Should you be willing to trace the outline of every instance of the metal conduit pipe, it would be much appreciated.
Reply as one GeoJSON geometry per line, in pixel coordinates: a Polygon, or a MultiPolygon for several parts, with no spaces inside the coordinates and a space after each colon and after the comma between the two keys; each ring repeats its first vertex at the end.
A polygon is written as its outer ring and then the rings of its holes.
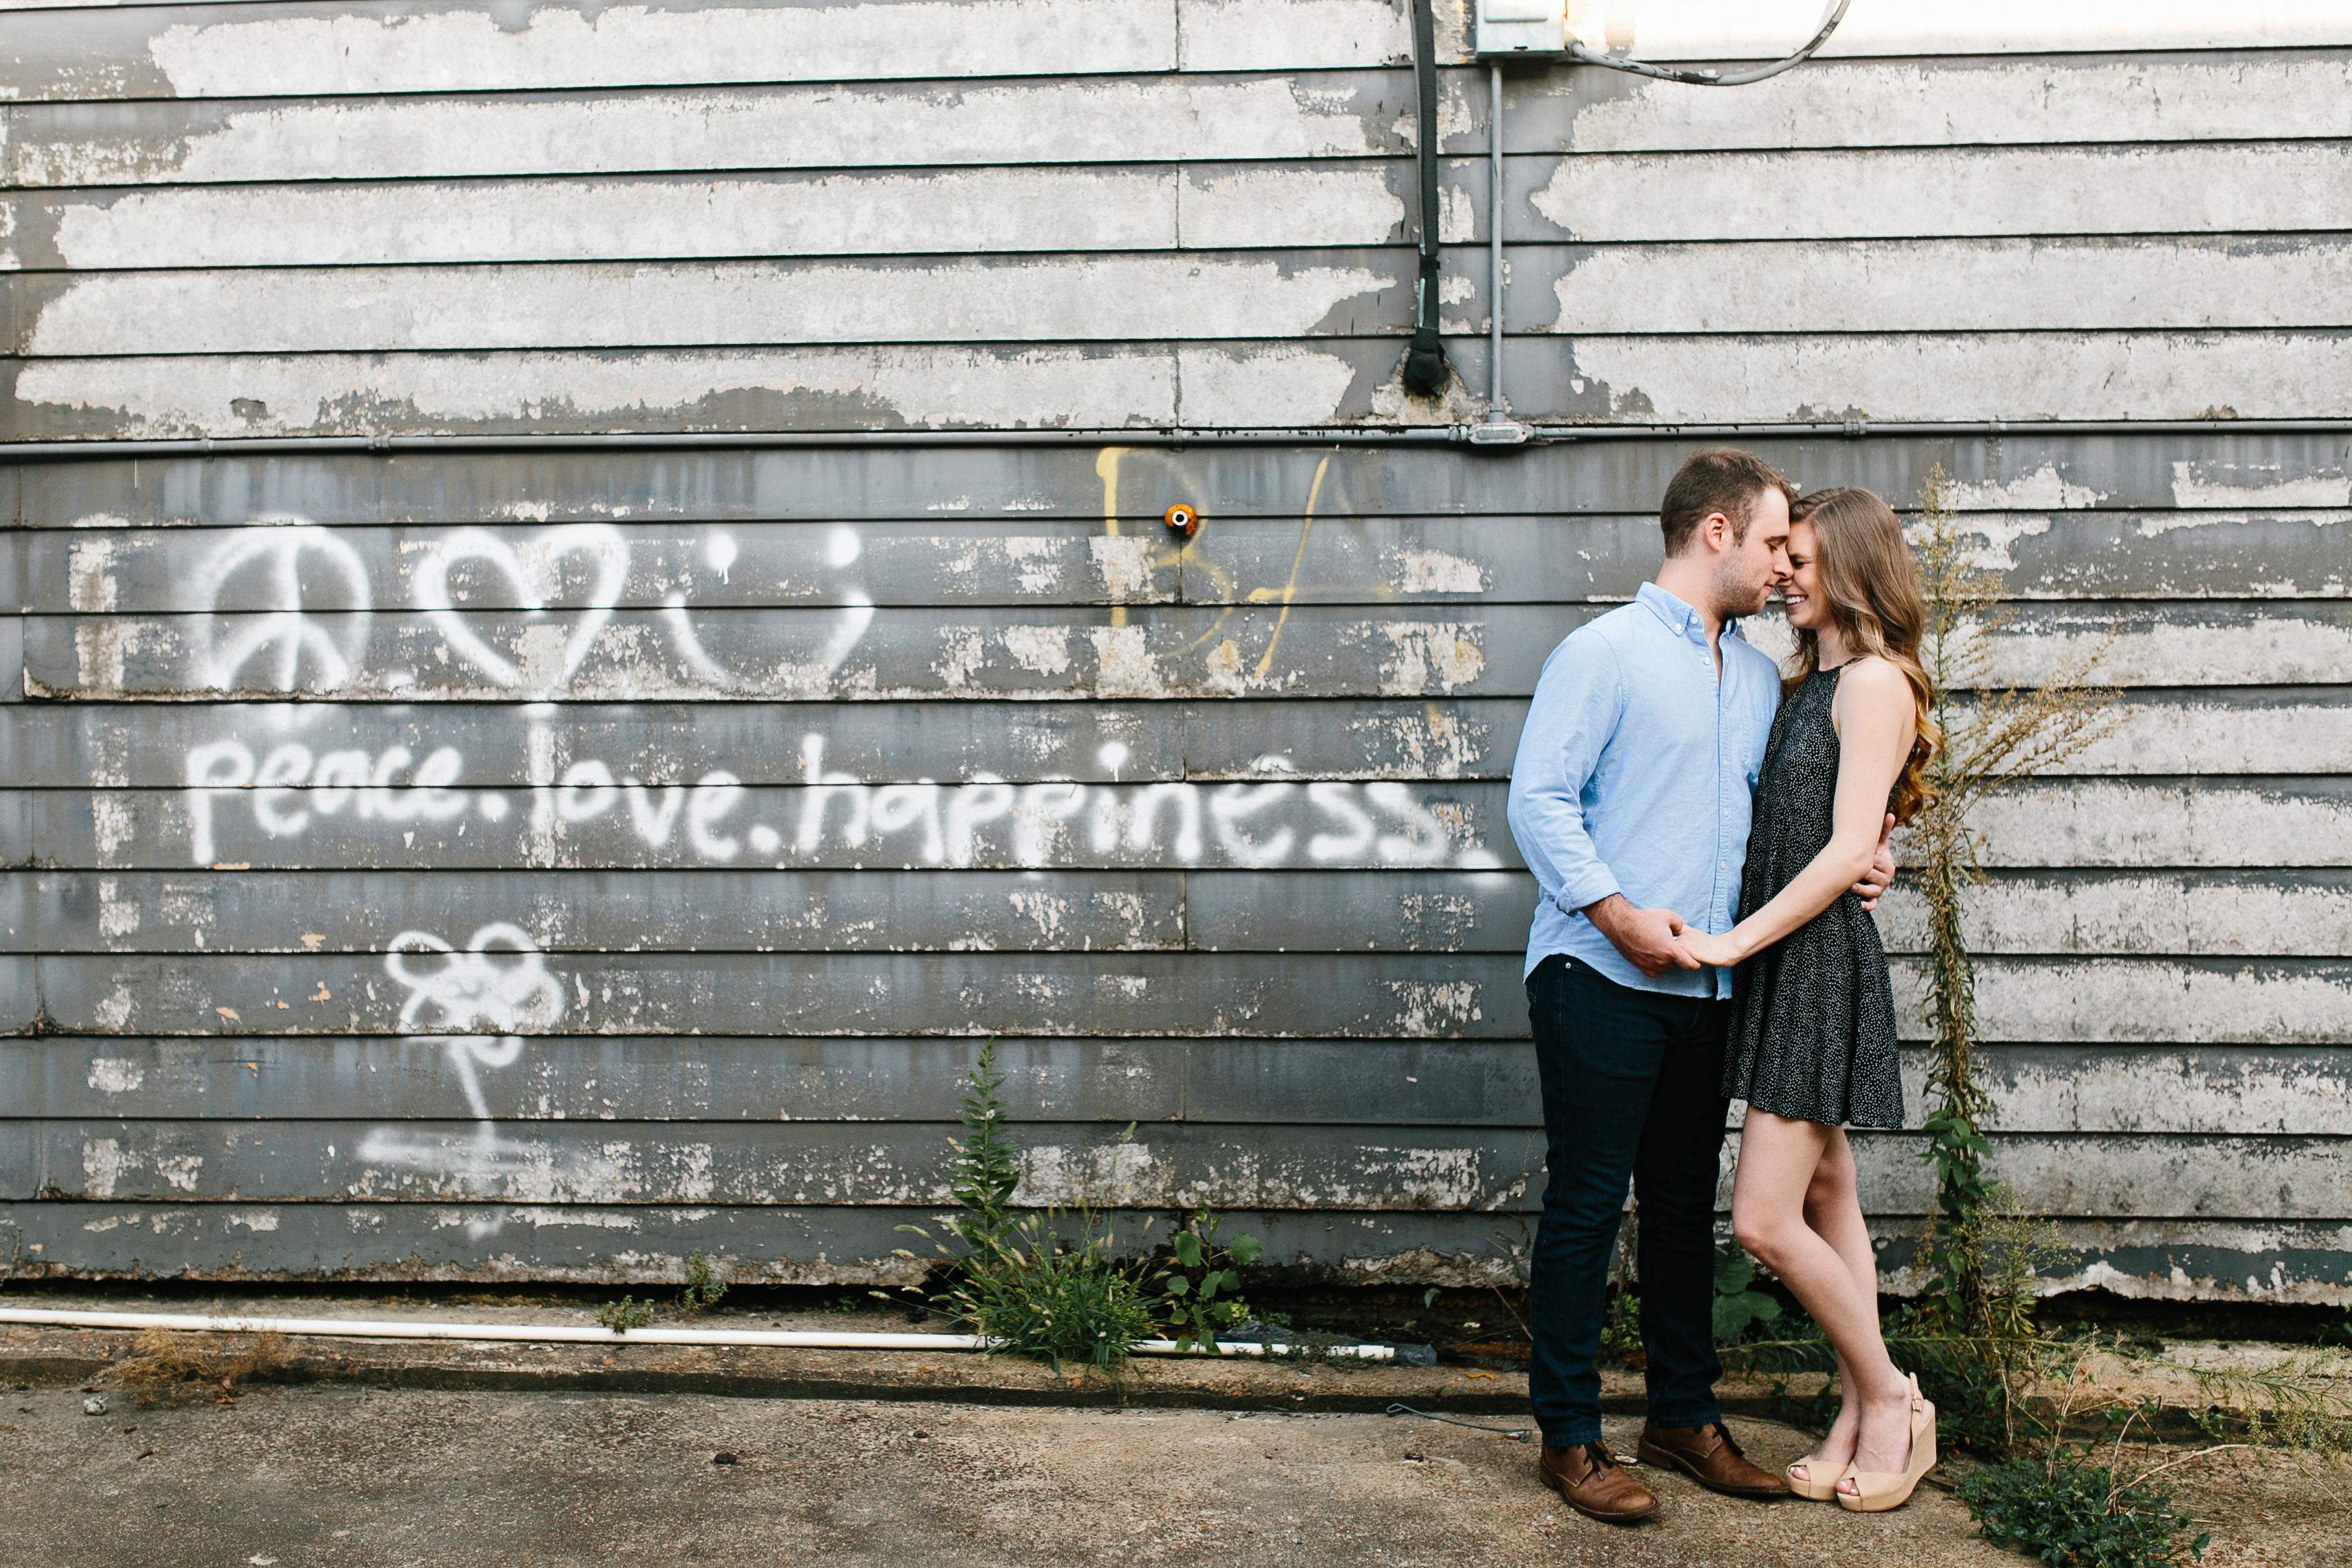
{"type": "MultiPolygon", "coordinates": [[[[206,1315],[29,1309],[0,1309],[0,1322],[43,1326],[205,1332],[276,1332],[283,1335],[427,1341],[618,1343],[845,1349],[971,1352],[992,1348],[984,1336],[960,1334],[638,1328],[623,1332],[600,1327],[306,1318],[222,1317],[206,1315]]],[[[1171,1340],[1146,1340],[1131,1348],[1146,1354],[1239,1356],[1283,1354],[1294,1349],[1287,1343],[1220,1342],[1213,1348],[1181,1347],[1171,1340]]],[[[1366,1361],[1395,1360],[1396,1348],[1383,1343],[1324,1347],[1318,1354],[1366,1361]]]]}
{"type": "Polygon", "coordinates": [[[1490,317],[1489,391],[1486,422],[1490,426],[1502,423],[1507,418],[1502,363],[1504,341],[1504,275],[1503,225],[1505,200],[1502,68],[1499,62],[1489,62],[1490,109],[1489,296],[1490,317]]]}
{"type": "MultiPolygon", "coordinates": [[[[1469,445],[1474,426],[1370,427],[1295,427],[1248,430],[1097,428],[1089,430],[752,432],[730,433],[634,431],[591,435],[549,434],[307,437],[0,443],[0,464],[111,459],[339,454],[439,454],[478,451],[593,451],[649,448],[699,450],[834,448],[1201,447],[1469,445]]],[[[1529,426],[1529,445],[1656,440],[1779,440],[1815,438],[1991,438],[2026,437],[2232,435],[2336,435],[2352,433],[2352,418],[2113,421],[1828,421],[1753,424],[1529,426]]]]}

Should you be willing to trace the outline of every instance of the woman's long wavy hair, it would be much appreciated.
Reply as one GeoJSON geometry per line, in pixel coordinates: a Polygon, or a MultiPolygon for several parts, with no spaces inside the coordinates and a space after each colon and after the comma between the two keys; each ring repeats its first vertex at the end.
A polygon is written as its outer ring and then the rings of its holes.
{"type": "MultiPolygon", "coordinates": [[[[1899,823],[1908,824],[1933,798],[1925,773],[1943,737],[1930,716],[1931,689],[1917,657],[1926,616],[1915,562],[1895,515],[1881,498],[1864,488],[1842,488],[1804,498],[1791,507],[1791,521],[1811,523],[1816,542],[1816,577],[1851,657],[1876,655],[1897,666],[1915,695],[1916,731],[1911,752],[1891,793],[1889,806],[1899,823]]],[[[1796,629],[1796,668],[1784,681],[1784,692],[1794,689],[1821,668],[1817,635],[1811,630],[1796,629]]]]}

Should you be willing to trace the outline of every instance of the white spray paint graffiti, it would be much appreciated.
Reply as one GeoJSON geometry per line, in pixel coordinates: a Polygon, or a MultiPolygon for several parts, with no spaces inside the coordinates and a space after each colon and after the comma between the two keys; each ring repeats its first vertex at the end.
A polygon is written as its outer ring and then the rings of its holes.
{"type": "Polygon", "coordinates": [[[262,611],[211,620],[203,663],[206,682],[218,689],[257,688],[284,691],[331,689],[349,679],[364,653],[373,595],[365,564],[350,544],[329,530],[299,519],[257,519],[255,530],[229,542],[207,560],[198,582],[198,590],[215,608],[258,575],[262,611]],[[343,615],[336,624],[315,619],[310,612],[329,607],[310,601],[304,579],[313,572],[341,591],[331,606],[343,615]],[[258,680],[247,672],[256,660],[262,661],[258,680]]]}
{"type": "MultiPolygon", "coordinates": [[[[1112,742],[1098,754],[1110,784],[1053,776],[1021,784],[984,773],[956,782],[866,778],[826,765],[829,738],[818,731],[801,737],[796,777],[756,795],[729,768],[709,768],[691,783],[642,780],[626,766],[573,751],[550,702],[589,658],[631,582],[631,542],[609,523],[559,524],[518,543],[484,528],[461,528],[415,544],[411,599],[440,635],[440,654],[523,700],[524,782],[467,789],[466,758],[456,746],[338,747],[300,738],[315,710],[291,703],[272,715],[275,740],[228,735],[192,748],[184,760],[190,860],[215,866],[232,836],[296,842],[327,834],[399,832],[404,849],[509,821],[522,794],[525,859],[557,864],[560,839],[603,823],[654,852],[707,864],[890,863],[926,867],[1139,863],[1159,866],[1497,866],[1461,809],[1402,784],[1302,780],[1287,757],[1260,758],[1251,782],[1121,781],[1129,748],[1112,742]],[[496,637],[464,601],[479,595],[523,611],[520,633],[496,637]],[[538,623],[560,602],[573,613],[568,626],[538,623]],[[770,821],[756,820],[755,798],[782,806],[770,821]]],[[[479,926],[460,947],[427,931],[403,931],[385,944],[384,971],[406,993],[396,1023],[408,1045],[432,1050],[454,1071],[476,1125],[467,1137],[375,1127],[362,1141],[362,1188],[394,1172],[426,1173],[436,1195],[488,1203],[617,1198],[625,1186],[615,1150],[566,1152],[503,1136],[484,1079],[524,1062],[528,1037],[555,1029],[567,1009],[564,984],[523,928],[501,920],[479,926]]],[[[237,539],[216,554],[203,586],[216,612],[205,674],[219,689],[326,692],[362,676],[373,595],[364,562],[333,532],[293,519],[237,539]]],[[[684,590],[667,587],[658,624],[676,664],[715,692],[763,689],[710,658],[695,631],[684,590]]],[[[815,656],[829,680],[861,645],[877,614],[870,591],[853,582],[815,656]]],[[[850,574],[862,558],[859,534],[845,526],[826,535],[824,568],[850,574]]],[[[700,539],[702,560],[725,583],[740,554],[731,536],[715,530],[700,539]]],[[[1066,638],[1024,644],[1030,663],[1050,665],[1066,638]]],[[[504,1219],[489,1210],[464,1223],[476,1239],[499,1232],[504,1219]]],[[[413,685],[413,671],[383,671],[377,690],[413,685]]]]}
{"type": "MultiPolygon", "coordinates": [[[[796,813],[782,823],[739,821],[750,791],[730,770],[710,769],[693,783],[649,785],[598,759],[580,759],[530,787],[530,833],[539,843],[614,816],[646,850],[717,865],[751,858],[779,867],[837,862],[851,851],[905,867],[958,868],[997,863],[1034,868],[1113,863],[1253,867],[1367,865],[1494,868],[1501,862],[1458,810],[1397,781],[1092,784],[1059,777],[1019,785],[984,773],[965,783],[872,782],[825,768],[826,737],[803,736],[796,813]]],[[[286,742],[261,755],[229,739],[191,749],[186,773],[190,862],[205,867],[220,861],[220,802],[241,806],[268,840],[299,839],[332,817],[414,826],[503,822],[511,809],[508,792],[456,790],[464,762],[455,748],[438,748],[418,762],[406,747],[313,752],[299,742],[286,742]]],[[[532,753],[552,773],[556,733],[535,721],[532,753]]]]}
{"type": "MultiPolygon", "coordinates": [[[[526,1043],[520,1030],[546,1031],[561,1019],[565,1008],[564,990],[528,933],[510,923],[494,922],[476,930],[462,951],[429,931],[404,931],[389,942],[384,970],[408,992],[396,1020],[404,1032],[422,1025],[439,1033],[410,1035],[409,1043],[440,1048],[457,1071],[478,1128],[470,1142],[459,1144],[381,1128],[370,1131],[358,1152],[363,1161],[397,1167],[430,1170],[481,1190],[467,1196],[512,1197],[516,1178],[551,1177],[543,1152],[503,1139],[481,1086],[479,1069],[509,1067],[520,1058],[526,1043]]],[[[478,1238],[497,1232],[503,1222],[494,1217],[469,1222],[468,1234],[478,1238]]]]}

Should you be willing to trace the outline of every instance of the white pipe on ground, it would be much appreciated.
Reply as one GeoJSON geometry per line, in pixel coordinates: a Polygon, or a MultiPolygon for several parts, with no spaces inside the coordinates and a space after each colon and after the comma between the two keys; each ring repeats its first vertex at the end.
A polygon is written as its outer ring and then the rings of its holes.
{"type": "MultiPolygon", "coordinates": [[[[966,1334],[646,1328],[621,1331],[585,1326],[253,1317],[0,1308],[0,1322],[43,1326],[215,1332],[274,1332],[289,1335],[406,1340],[787,1347],[968,1352],[991,1348],[982,1336],[966,1334]]],[[[1238,1356],[1286,1353],[1289,1344],[1221,1343],[1213,1350],[1180,1347],[1171,1340],[1146,1340],[1131,1347],[1136,1353],[1238,1356]]],[[[1328,1346],[1321,1354],[1367,1361],[1393,1360],[1394,1349],[1388,1345],[1360,1344],[1328,1346]]]]}

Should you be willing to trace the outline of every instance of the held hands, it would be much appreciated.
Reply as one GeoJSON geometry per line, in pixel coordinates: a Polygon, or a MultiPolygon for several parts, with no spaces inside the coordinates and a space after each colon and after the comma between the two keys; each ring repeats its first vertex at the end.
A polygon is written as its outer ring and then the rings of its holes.
{"type": "Polygon", "coordinates": [[[1730,933],[1714,934],[1685,928],[1678,940],[1679,950],[1691,959],[1690,967],[1732,968],[1743,958],[1730,933]]]}
{"type": "Polygon", "coordinates": [[[1889,845],[1889,837],[1895,823],[1895,817],[1890,813],[1885,818],[1879,841],[1868,874],[1850,890],[1863,900],[1863,908],[1867,911],[1874,910],[1878,900],[1891,884],[1895,875],[1896,864],[1889,845]]]}
{"type": "MultiPolygon", "coordinates": [[[[1670,916],[1676,929],[1676,958],[1685,968],[1705,967],[1731,968],[1748,956],[1733,933],[1711,934],[1686,928],[1678,918],[1670,916]]],[[[1892,814],[1886,816],[1866,878],[1850,889],[1863,900],[1864,910],[1872,911],[1895,878],[1896,867],[1887,840],[1896,821],[1892,814]]]]}
{"type": "Polygon", "coordinates": [[[1581,911],[1619,952],[1644,976],[1654,978],[1674,968],[1691,970],[1700,967],[1700,962],[1687,953],[1677,942],[1685,933],[1682,919],[1672,910],[1637,909],[1620,894],[1612,894],[1581,911]]]}

